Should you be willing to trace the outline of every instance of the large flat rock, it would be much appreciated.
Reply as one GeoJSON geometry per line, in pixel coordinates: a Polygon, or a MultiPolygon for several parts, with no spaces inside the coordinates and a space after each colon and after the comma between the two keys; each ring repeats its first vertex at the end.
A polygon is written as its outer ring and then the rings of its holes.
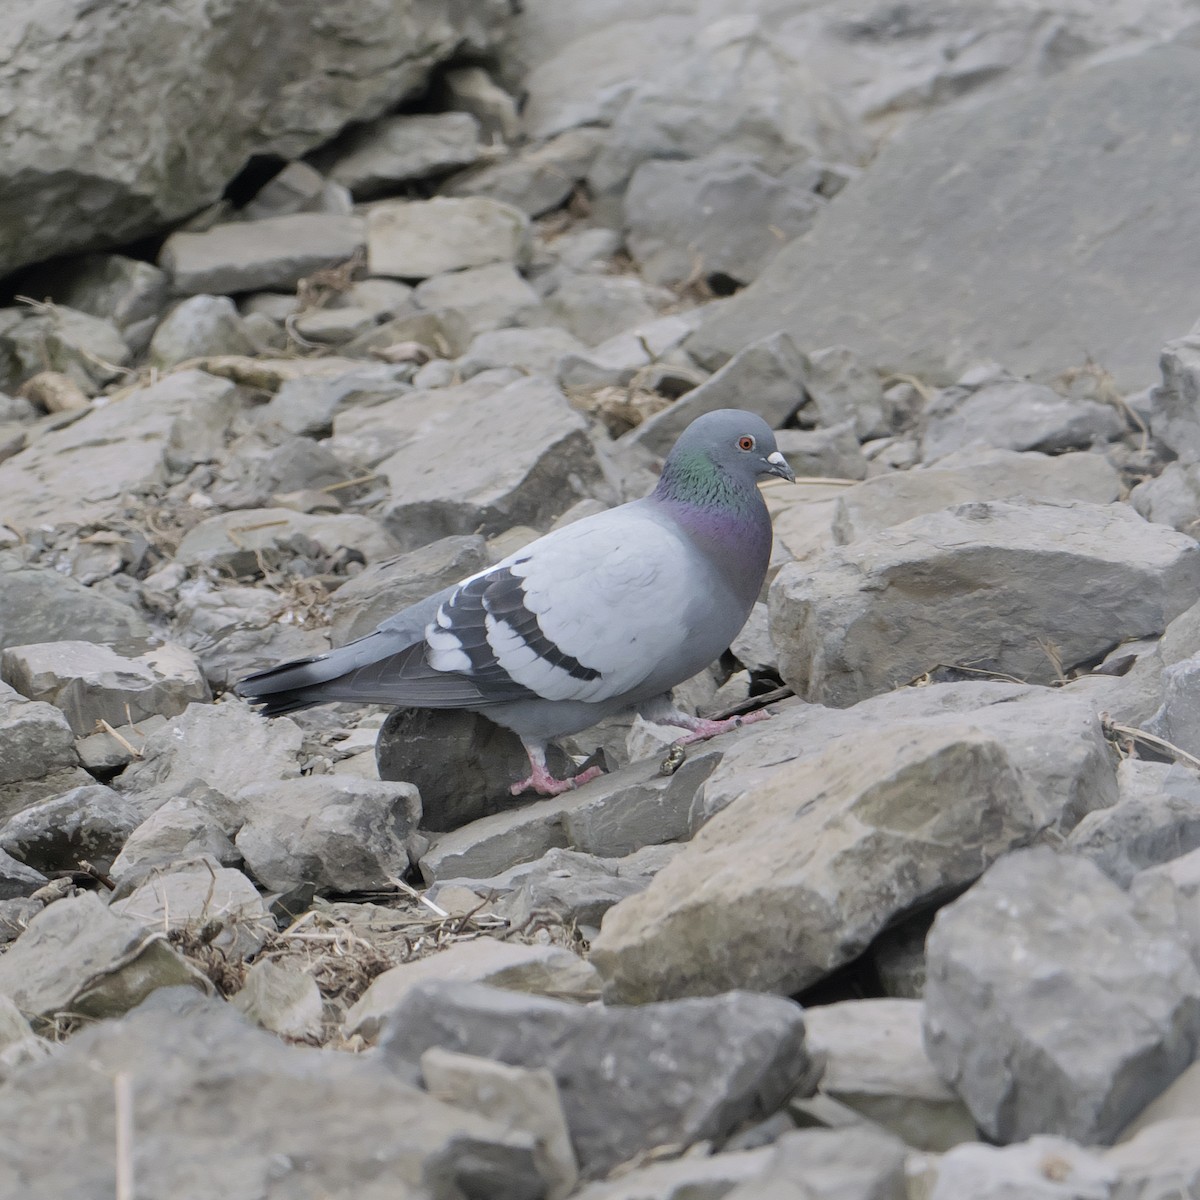
{"type": "Polygon", "coordinates": [[[812,230],[785,248],[751,287],[712,313],[688,344],[708,364],[722,362],[743,346],[774,331],[788,331],[802,350],[845,343],[877,366],[949,379],[971,361],[998,359],[1019,375],[1050,376],[1094,356],[1125,388],[1152,384],[1163,337],[1183,332],[1197,309],[1195,281],[1200,271],[1200,209],[1191,201],[1200,186],[1200,155],[1194,154],[1200,123],[1200,52],[1176,45],[1016,90],[983,106],[934,114],[907,128],[818,218],[812,230]]]}

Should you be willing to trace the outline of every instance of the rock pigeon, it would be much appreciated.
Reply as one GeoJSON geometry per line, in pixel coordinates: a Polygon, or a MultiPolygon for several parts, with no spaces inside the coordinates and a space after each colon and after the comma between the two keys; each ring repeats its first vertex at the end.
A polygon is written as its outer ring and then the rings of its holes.
{"type": "Polygon", "coordinates": [[[658,485],[650,495],[552,531],[496,564],[388,618],[370,634],[322,656],[290,662],[244,678],[234,690],[272,716],[326,702],[355,701],[414,708],[461,708],[481,713],[519,735],[530,760],[530,775],[510,789],[556,796],[601,774],[597,767],[567,779],[555,779],[546,766],[546,745],[555,738],[581,731],[614,712],[635,707],[645,718],[688,730],[681,743],[702,740],[766,713],[714,722],[689,716],[673,706],[671,689],[720,657],[743,626],[764,582],[772,541],[770,517],[755,482],[766,476],[795,480],[769,426],[755,414],[726,408],[700,416],[685,429],[665,461],[658,485]]]}

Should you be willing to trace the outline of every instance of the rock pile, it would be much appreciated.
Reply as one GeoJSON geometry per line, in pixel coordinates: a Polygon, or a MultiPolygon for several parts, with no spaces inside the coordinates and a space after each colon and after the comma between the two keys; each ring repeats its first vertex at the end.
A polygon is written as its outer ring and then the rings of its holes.
{"type": "Polygon", "coordinates": [[[310,4],[41,0],[0,13],[0,270],[10,274],[0,318],[0,1108],[0,1194],[552,1200],[1073,1198],[1163,1200],[1200,1190],[1200,352],[1194,130],[1200,122],[1200,44],[1187,2],[1089,6],[634,3],[310,4]],[[669,729],[615,717],[560,748],[609,766],[595,783],[551,800],[512,800],[506,787],[525,767],[516,739],[475,717],[333,705],[266,722],[229,693],[240,675],[359,637],[390,613],[501,558],[539,534],[646,491],[676,434],[698,414],[734,404],[763,414],[802,481],[765,489],[777,533],[768,589],[728,655],[677,690],[680,706],[708,716],[771,702],[774,718],[675,755],[669,729]]]}

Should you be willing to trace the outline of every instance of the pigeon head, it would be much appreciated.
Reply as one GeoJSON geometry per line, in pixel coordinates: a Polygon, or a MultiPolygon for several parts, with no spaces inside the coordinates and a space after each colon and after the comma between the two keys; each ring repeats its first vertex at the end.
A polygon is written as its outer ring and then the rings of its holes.
{"type": "Polygon", "coordinates": [[[698,503],[719,502],[722,496],[752,490],[758,478],[777,477],[794,482],[794,474],[777,446],[774,433],[764,420],[756,414],[736,409],[721,409],[699,416],[682,433],[666,459],[656,496],[698,503]]]}

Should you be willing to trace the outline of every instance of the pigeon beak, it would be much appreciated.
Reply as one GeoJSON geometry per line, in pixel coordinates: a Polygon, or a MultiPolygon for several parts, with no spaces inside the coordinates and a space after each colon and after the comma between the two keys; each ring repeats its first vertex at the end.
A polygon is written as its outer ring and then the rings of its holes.
{"type": "Polygon", "coordinates": [[[795,476],[793,471],[782,453],[777,450],[765,457],[765,461],[768,465],[768,474],[785,479],[789,482],[795,483],[795,476]]]}

